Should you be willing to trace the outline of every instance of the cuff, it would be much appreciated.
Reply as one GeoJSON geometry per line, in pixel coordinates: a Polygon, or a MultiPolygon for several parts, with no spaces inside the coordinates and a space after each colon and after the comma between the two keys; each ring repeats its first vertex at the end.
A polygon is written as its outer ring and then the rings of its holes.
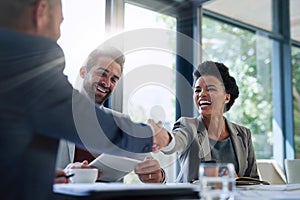
{"type": "Polygon", "coordinates": [[[171,132],[169,132],[169,134],[171,138],[170,140],[171,140],[169,144],[165,147],[164,147],[160,150],[163,152],[168,152],[172,150],[174,148],[175,144],[174,134],[171,132]]]}

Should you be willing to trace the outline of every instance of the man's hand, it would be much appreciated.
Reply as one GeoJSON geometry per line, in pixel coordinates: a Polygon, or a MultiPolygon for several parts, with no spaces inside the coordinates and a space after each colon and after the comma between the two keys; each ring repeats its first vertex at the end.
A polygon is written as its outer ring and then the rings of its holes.
{"type": "MultiPolygon", "coordinates": [[[[64,169],[67,173],[68,169],[81,168],[97,168],[93,166],[90,166],[87,160],[85,160],[82,162],[69,163],[65,169],[64,169]]],[[[98,177],[97,179],[101,177],[102,175],[102,174],[98,169],[98,177]]]]}
{"type": "Polygon", "coordinates": [[[66,174],[64,170],[62,169],[57,169],[56,172],[56,176],[54,182],[54,183],[58,184],[59,183],[69,183],[69,180],[66,176],[66,174]]]}
{"type": "Polygon", "coordinates": [[[153,128],[154,132],[154,138],[152,150],[153,152],[157,152],[158,151],[162,148],[166,146],[170,143],[171,137],[167,130],[163,127],[162,122],[160,121],[157,123],[155,123],[152,119],[148,119],[147,123],[153,128]]]}
{"type": "Polygon", "coordinates": [[[70,169],[73,168],[71,169],[78,168],[93,168],[87,164],[89,164],[87,160],[85,160],[82,162],[69,163],[65,169],[66,170],[70,169]]]}
{"type": "Polygon", "coordinates": [[[142,182],[147,183],[161,183],[163,182],[165,178],[161,168],[158,161],[151,158],[145,158],[147,159],[137,165],[136,166],[134,170],[134,171],[139,177],[142,182]]]}

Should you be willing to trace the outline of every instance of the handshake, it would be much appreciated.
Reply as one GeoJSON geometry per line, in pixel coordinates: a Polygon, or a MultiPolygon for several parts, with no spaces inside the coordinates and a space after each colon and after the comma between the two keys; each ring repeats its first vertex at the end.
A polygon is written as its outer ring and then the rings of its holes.
{"type": "Polygon", "coordinates": [[[147,123],[152,127],[154,132],[153,141],[152,152],[156,152],[165,147],[169,144],[172,138],[170,134],[163,126],[162,122],[160,121],[157,123],[153,122],[155,121],[151,119],[148,119],[147,123]]]}

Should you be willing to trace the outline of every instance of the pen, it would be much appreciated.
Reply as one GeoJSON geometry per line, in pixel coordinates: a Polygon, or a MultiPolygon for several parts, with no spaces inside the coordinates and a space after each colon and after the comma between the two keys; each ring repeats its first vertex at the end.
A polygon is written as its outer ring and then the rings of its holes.
{"type": "Polygon", "coordinates": [[[63,177],[68,178],[69,178],[75,175],[74,173],[70,173],[72,174],[67,174],[63,177]]]}

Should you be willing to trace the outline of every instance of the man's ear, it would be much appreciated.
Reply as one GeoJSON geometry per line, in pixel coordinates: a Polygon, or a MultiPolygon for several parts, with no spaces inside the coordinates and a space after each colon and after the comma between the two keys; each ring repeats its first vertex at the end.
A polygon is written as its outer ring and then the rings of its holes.
{"type": "Polygon", "coordinates": [[[49,10],[48,8],[49,6],[47,1],[45,0],[39,0],[34,4],[33,13],[33,20],[37,29],[42,29],[45,23],[47,23],[48,17],[47,18],[49,10]]]}
{"type": "Polygon", "coordinates": [[[85,67],[83,65],[80,69],[80,77],[84,79],[85,77],[87,72],[85,67]]]}

